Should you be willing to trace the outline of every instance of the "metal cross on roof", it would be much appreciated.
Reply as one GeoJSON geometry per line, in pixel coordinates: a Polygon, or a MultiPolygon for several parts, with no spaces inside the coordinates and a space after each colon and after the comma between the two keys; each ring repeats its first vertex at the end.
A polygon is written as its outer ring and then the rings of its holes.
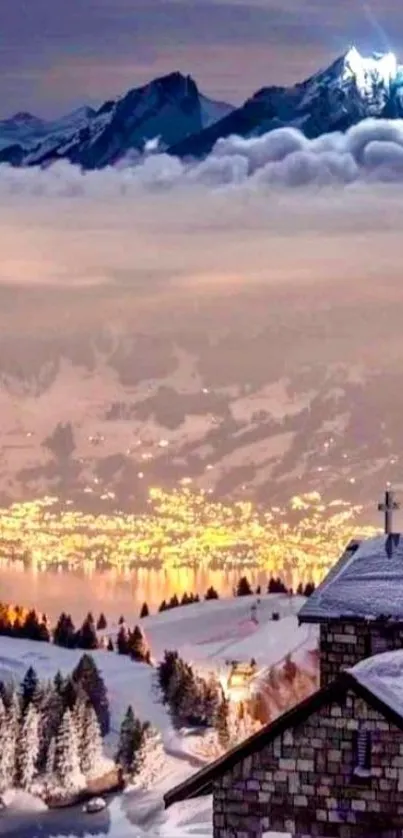
{"type": "Polygon", "coordinates": [[[394,500],[394,492],[389,489],[385,489],[385,495],[384,502],[378,504],[378,511],[384,512],[384,530],[386,535],[392,534],[393,530],[392,523],[393,525],[393,512],[400,508],[400,504],[394,500]]]}

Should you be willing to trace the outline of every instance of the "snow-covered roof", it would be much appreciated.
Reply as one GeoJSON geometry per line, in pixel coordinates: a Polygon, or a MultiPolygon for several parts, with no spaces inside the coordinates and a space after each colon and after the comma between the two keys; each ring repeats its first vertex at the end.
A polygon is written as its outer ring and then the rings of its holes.
{"type": "Polygon", "coordinates": [[[396,650],[379,654],[361,661],[348,671],[355,679],[359,683],[403,718],[403,650],[396,650]]]}
{"type": "Polygon", "coordinates": [[[375,619],[381,617],[390,617],[396,619],[403,619],[403,536],[396,534],[387,536],[382,535],[360,542],[352,542],[325,579],[300,610],[298,618],[302,621],[318,621],[343,617],[375,619]]]}

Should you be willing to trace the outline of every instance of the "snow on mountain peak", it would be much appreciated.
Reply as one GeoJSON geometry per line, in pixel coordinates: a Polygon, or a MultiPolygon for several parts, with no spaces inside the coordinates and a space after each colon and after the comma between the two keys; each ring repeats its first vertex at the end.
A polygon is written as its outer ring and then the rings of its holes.
{"type": "Polygon", "coordinates": [[[392,85],[398,75],[398,66],[396,56],[392,52],[381,54],[376,53],[368,57],[362,56],[354,45],[347,53],[344,59],[342,82],[354,82],[357,88],[358,93],[375,112],[384,106],[391,90],[392,85]]]}

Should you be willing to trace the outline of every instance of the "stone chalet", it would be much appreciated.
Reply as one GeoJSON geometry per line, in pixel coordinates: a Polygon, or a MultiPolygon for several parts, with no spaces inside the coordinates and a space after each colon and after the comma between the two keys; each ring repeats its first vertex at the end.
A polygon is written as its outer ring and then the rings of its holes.
{"type": "Polygon", "coordinates": [[[299,621],[319,624],[320,637],[320,688],[312,695],[165,795],[165,805],[207,794],[213,794],[213,838],[260,838],[266,832],[283,832],[296,836],[343,838],[378,836],[397,838],[403,836],[403,536],[387,534],[366,541],[351,543],[327,577],[300,610],[299,621]]]}

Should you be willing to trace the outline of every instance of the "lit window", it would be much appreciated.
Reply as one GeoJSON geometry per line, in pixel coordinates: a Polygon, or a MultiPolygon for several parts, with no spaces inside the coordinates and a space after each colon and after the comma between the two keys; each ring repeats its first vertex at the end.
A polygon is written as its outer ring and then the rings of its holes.
{"type": "Polygon", "coordinates": [[[369,731],[362,728],[355,733],[354,752],[354,775],[360,777],[366,777],[370,776],[371,766],[371,735],[369,731]]]}

